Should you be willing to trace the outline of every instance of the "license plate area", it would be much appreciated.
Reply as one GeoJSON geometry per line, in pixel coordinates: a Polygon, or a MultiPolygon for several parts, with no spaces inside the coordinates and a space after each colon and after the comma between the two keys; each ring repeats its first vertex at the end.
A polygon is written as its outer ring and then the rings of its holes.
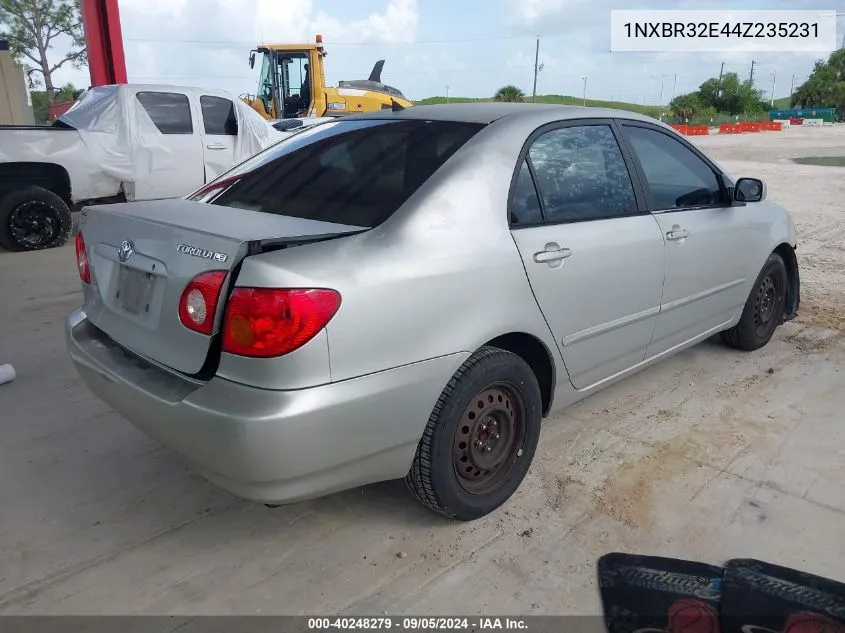
{"type": "Polygon", "coordinates": [[[114,296],[115,303],[118,308],[133,315],[149,314],[151,301],[155,284],[155,276],[151,273],[121,265],[118,269],[117,281],[114,296]]]}

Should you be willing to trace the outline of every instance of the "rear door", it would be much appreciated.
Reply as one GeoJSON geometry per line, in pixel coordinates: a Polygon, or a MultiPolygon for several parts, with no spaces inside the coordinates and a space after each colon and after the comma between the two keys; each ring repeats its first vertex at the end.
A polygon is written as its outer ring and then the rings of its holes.
{"type": "Polygon", "coordinates": [[[205,182],[203,161],[201,132],[193,115],[189,98],[186,94],[177,92],[141,91],[134,96],[152,120],[161,136],[161,141],[174,155],[172,159],[158,169],[153,166],[153,171],[146,177],[135,183],[135,200],[167,198],[185,196],[200,187],[205,182]]]}
{"type": "Polygon", "coordinates": [[[634,188],[629,172],[629,164],[620,147],[613,125],[607,120],[575,121],[539,129],[529,140],[513,189],[510,205],[511,228],[536,299],[558,343],[573,386],[582,390],[642,362],[659,313],[664,271],[663,237],[653,217],[645,211],[641,194],[634,188]]]}
{"type": "Polygon", "coordinates": [[[201,135],[204,166],[205,182],[209,182],[232,167],[235,153],[235,142],[238,132],[238,128],[234,105],[231,99],[205,94],[198,97],[202,120],[201,135]]]}
{"type": "Polygon", "coordinates": [[[625,122],[622,126],[624,136],[631,148],[645,188],[648,203],[665,239],[666,257],[666,278],[660,315],[648,356],[657,355],[728,323],[747,300],[746,273],[751,269],[749,244],[754,243],[746,206],[731,206],[730,197],[715,168],[693,148],[665,129],[645,123],[625,122]]]}

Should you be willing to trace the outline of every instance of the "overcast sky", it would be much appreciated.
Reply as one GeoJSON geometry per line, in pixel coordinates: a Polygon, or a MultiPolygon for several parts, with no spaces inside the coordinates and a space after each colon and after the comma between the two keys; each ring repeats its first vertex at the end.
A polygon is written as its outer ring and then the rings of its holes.
{"type": "MultiPolygon", "coordinates": [[[[387,59],[382,79],[414,99],[445,94],[447,85],[452,96],[489,96],[504,84],[513,83],[530,94],[532,88],[535,35],[541,35],[540,60],[544,66],[538,81],[538,93],[582,95],[583,76],[587,76],[587,97],[658,104],[663,74],[663,101],[696,88],[704,79],[718,75],[721,62],[745,79],[755,58],[755,84],[768,94],[776,71],[775,97],[788,96],[793,73],[798,86],[809,74],[816,59],[827,54],[610,53],[610,8],[666,9],[692,8],[701,9],[809,9],[833,12],[843,0],[691,1],[648,0],[632,5],[616,0],[355,0],[119,0],[129,81],[216,87],[238,94],[256,91],[258,67],[252,72],[247,63],[249,50],[260,42],[307,42],[322,33],[327,47],[326,78],[331,85],[342,79],[366,78],[376,59],[387,59]]],[[[88,86],[88,72],[62,68],[59,82],[71,81],[78,87],[88,86]]],[[[841,42],[845,20],[839,19],[839,38],[841,42]]]]}

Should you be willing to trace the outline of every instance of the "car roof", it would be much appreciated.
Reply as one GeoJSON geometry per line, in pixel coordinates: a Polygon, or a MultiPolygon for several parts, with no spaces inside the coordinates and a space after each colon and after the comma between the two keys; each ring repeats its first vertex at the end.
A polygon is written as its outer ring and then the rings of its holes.
{"type": "Polygon", "coordinates": [[[588,107],[551,104],[482,102],[414,106],[398,111],[384,110],[352,115],[344,118],[351,119],[399,119],[428,120],[488,124],[505,117],[512,118],[529,117],[533,119],[544,114],[549,121],[569,119],[598,118],[621,118],[646,121],[656,121],[653,118],[630,111],[607,108],[588,107]]]}

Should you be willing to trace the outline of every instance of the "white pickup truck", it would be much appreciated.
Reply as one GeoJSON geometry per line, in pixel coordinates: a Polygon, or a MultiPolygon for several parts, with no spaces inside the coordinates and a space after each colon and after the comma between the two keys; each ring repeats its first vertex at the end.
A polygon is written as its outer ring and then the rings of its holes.
{"type": "Polygon", "coordinates": [[[127,84],[96,87],[88,91],[52,126],[0,126],[0,246],[10,250],[34,250],[60,246],[72,233],[72,211],[92,203],[147,200],[185,196],[267,146],[291,134],[276,129],[240,100],[220,90],[158,85],[127,84]]]}

